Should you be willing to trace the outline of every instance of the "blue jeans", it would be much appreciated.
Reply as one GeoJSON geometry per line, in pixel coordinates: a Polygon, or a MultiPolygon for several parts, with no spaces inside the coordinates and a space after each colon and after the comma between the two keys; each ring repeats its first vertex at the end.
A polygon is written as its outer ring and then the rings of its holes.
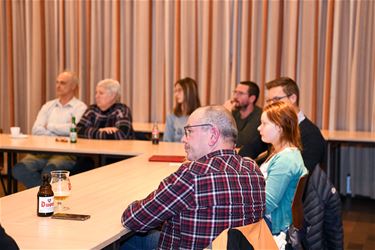
{"type": "Polygon", "coordinates": [[[123,245],[119,248],[122,250],[150,250],[157,249],[161,231],[157,230],[152,230],[146,233],[137,233],[125,241],[123,245]]]}
{"type": "Polygon", "coordinates": [[[69,170],[73,169],[77,158],[73,156],[63,155],[34,154],[28,154],[19,162],[13,167],[12,172],[13,177],[24,184],[28,188],[29,188],[41,185],[41,175],[44,173],[49,173],[54,170],[69,170]]]}

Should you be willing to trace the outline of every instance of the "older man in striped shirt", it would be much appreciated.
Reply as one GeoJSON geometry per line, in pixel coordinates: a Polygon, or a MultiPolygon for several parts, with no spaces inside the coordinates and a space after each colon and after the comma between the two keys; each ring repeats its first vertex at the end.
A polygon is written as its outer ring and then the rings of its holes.
{"type": "Polygon", "coordinates": [[[157,189],[142,200],[133,202],[124,212],[122,218],[123,225],[138,233],[125,242],[123,247],[127,249],[151,249],[155,248],[164,249],[202,249],[206,247],[226,228],[242,226],[256,222],[262,218],[265,211],[265,181],[259,169],[254,161],[247,158],[243,158],[234,150],[238,133],[235,122],[231,114],[223,106],[209,106],[198,109],[192,113],[185,128],[185,135],[182,140],[189,161],[183,163],[177,171],[163,180],[157,189]],[[161,226],[161,231],[154,230],[161,226]]]}
{"type": "Polygon", "coordinates": [[[78,136],[82,138],[97,139],[114,139],[118,140],[129,139],[134,139],[134,132],[132,126],[132,117],[130,108],[126,105],[120,102],[120,85],[118,81],[111,79],[104,79],[97,84],[95,97],[96,103],[90,106],[83,115],[80,121],[77,125],[78,136]]]}

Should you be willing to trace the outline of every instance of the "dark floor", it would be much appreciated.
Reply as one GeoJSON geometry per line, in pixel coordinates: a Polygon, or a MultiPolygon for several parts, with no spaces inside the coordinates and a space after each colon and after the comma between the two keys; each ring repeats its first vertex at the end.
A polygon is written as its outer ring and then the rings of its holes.
{"type": "MultiPolygon", "coordinates": [[[[359,197],[350,198],[342,197],[342,201],[344,233],[344,249],[369,250],[375,250],[375,200],[367,198],[359,197]]],[[[19,183],[18,188],[19,191],[26,189],[19,183]]],[[[0,197],[4,196],[4,193],[0,185],[0,197]]]]}
{"type": "Polygon", "coordinates": [[[370,199],[366,198],[356,197],[354,198],[342,198],[343,202],[343,213],[344,235],[344,249],[366,249],[371,250],[375,249],[375,200],[370,199]]]}

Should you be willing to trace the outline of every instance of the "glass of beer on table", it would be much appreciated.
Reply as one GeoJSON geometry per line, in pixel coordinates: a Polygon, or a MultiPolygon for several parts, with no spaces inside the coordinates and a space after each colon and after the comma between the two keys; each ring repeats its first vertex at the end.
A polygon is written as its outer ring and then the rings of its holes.
{"type": "Polygon", "coordinates": [[[67,199],[71,192],[71,185],[69,177],[70,172],[66,170],[57,170],[55,171],[51,171],[51,183],[52,189],[54,193],[54,200],[56,204],[55,205],[55,211],[62,211],[67,210],[70,208],[63,206],[63,201],[67,199]]]}

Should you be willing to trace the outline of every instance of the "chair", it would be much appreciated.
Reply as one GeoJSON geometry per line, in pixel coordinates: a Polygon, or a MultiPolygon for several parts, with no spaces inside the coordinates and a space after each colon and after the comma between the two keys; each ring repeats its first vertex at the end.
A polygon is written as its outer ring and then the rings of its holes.
{"type": "Polygon", "coordinates": [[[254,160],[257,164],[259,166],[261,166],[266,160],[269,155],[269,151],[267,150],[263,152],[258,155],[254,160]]]}
{"type": "Polygon", "coordinates": [[[291,245],[293,249],[303,249],[302,241],[301,230],[303,228],[304,218],[303,199],[305,188],[306,183],[308,179],[308,175],[307,174],[299,178],[294,196],[292,203],[292,225],[289,227],[288,232],[287,243],[291,245]]]}
{"type": "MultiPolygon", "coordinates": [[[[259,220],[261,221],[244,226],[235,228],[243,234],[247,240],[255,250],[258,249],[268,249],[270,250],[274,249],[278,249],[273,237],[264,219],[259,220]]],[[[228,244],[228,240],[231,240],[228,234],[229,229],[225,229],[224,231],[220,233],[217,237],[212,243],[212,249],[227,249],[228,244]]]]}
{"type": "Polygon", "coordinates": [[[299,179],[294,196],[292,204],[292,223],[295,228],[299,230],[302,228],[303,224],[304,217],[303,204],[303,197],[305,189],[306,182],[308,178],[308,175],[306,174],[299,179]]]}

